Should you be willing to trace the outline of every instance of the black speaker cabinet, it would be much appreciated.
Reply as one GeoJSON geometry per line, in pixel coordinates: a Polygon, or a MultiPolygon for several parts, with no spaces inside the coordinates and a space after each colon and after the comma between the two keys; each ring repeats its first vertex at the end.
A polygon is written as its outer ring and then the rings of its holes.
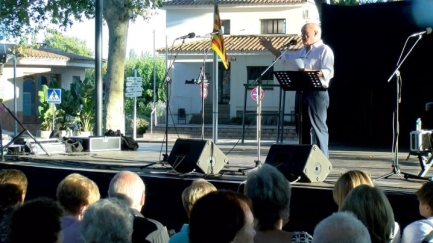
{"type": "Polygon", "coordinates": [[[226,156],[212,141],[206,140],[182,139],[178,138],[176,141],[172,149],[168,158],[168,162],[176,172],[183,173],[188,173],[193,171],[206,174],[218,174],[221,169],[229,162],[226,156]]]}
{"type": "Polygon", "coordinates": [[[289,181],[295,181],[300,177],[299,182],[320,182],[324,181],[332,169],[332,165],[317,145],[295,145],[275,144],[272,145],[266,158],[265,163],[269,164],[277,168],[281,172],[282,172],[289,181]]]}

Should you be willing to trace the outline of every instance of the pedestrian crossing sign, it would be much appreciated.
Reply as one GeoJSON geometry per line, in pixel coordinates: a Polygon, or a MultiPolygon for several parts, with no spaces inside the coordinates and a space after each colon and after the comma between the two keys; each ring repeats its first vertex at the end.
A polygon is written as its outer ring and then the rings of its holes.
{"type": "Polygon", "coordinates": [[[60,104],[61,102],[61,89],[48,89],[47,96],[47,102],[50,104],[60,104]]]}

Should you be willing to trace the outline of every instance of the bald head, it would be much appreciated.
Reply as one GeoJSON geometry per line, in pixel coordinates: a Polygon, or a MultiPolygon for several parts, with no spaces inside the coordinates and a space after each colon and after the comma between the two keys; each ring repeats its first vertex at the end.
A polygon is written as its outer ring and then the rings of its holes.
{"type": "Polygon", "coordinates": [[[122,199],[126,201],[130,207],[135,209],[141,211],[142,206],[144,205],[145,187],[143,180],[135,173],[130,171],[121,171],[114,176],[110,182],[108,193],[109,197],[114,197],[122,199]]]}
{"type": "Polygon", "coordinates": [[[301,30],[302,34],[302,40],[304,45],[306,46],[310,46],[321,39],[321,28],[319,24],[315,23],[308,23],[304,25],[301,30]]]}

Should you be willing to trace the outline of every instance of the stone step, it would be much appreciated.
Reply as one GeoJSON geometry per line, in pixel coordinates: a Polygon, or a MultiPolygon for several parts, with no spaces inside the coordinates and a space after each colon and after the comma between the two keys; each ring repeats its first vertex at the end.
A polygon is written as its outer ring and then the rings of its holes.
{"type": "MultiPolygon", "coordinates": [[[[173,127],[168,127],[168,135],[169,139],[184,138],[201,138],[202,130],[201,126],[180,126],[175,128],[173,127]]],[[[242,136],[242,126],[234,126],[222,127],[218,126],[218,138],[225,139],[240,139],[242,136]]],[[[262,127],[261,134],[261,140],[277,140],[277,126],[268,126],[266,127],[262,127]]],[[[153,128],[153,132],[154,133],[150,134],[150,129],[148,129],[147,133],[143,134],[143,139],[163,139],[165,136],[165,126],[158,126],[153,128]]],[[[283,139],[287,139],[294,140],[297,138],[295,130],[293,126],[285,126],[283,133],[283,139]]],[[[244,138],[249,140],[256,139],[256,127],[250,127],[245,130],[245,134],[244,138]]],[[[212,127],[206,125],[204,132],[205,138],[212,138],[212,127]]]]}

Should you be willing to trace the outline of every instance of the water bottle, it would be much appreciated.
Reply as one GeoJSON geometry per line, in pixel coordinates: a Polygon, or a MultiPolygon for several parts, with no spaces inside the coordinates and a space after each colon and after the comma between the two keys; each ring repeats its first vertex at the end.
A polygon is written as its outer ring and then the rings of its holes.
{"type": "Polygon", "coordinates": [[[416,121],[416,131],[421,131],[421,118],[418,118],[416,121]]]}

